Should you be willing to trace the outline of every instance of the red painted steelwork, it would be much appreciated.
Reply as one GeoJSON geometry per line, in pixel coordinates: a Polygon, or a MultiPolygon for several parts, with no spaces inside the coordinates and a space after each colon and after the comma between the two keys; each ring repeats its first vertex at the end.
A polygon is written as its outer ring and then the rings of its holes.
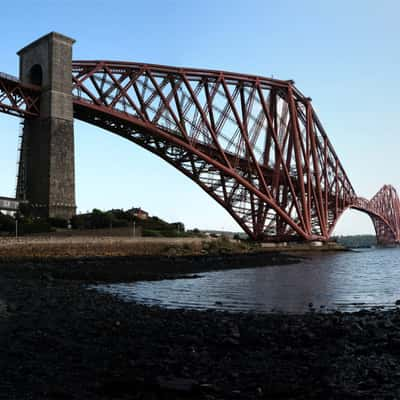
{"type": "MultiPolygon", "coordinates": [[[[371,201],[358,198],[308,98],[304,97],[292,82],[227,72],[179,68],[149,64],[102,61],[75,61],[73,65],[73,96],[75,117],[115,133],[143,147],[167,161],[195,182],[226,209],[252,239],[281,241],[296,240],[328,240],[341,214],[349,207],[368,213],[373,220],[379,242],[386,244],[400,241],[400,205],[395,189],[385,185],[371,201]]],[[[19,93],[18,99],[5,106],[0,103],[0,110],[25,117],[39,115],[37,89],[0,77],[0,93],[19,93]]]]}
{"type": "Polygon", "coordinates": [[[394,187],[390,185],[384,185],[371,200],[361,199],[363,198],[358,199],[358,204],[352,206],[352,208],[358,209],[369,214],[374,224],[377,238],[379,244],[391,244],[400,243],[400,203],[398,195],[394,187]]]}
{"type": "Polygon", "coordinates": [[[331,228],[341,213],[357,196],[308,99],[295,88],[292,82],[218,71],[205,71],[135,63],[119,63],[103,61],[78,61],[73,63],[73,90],[76,118],[92,123],[119,134],[157,154],[191,178],[223,206],[252,238],[258,240],[327,239],[331,228]]]}
{"type": "Polygon", "coordinates": [[[40,113],[40,87],[32,85],[23,84],[11,76],[1,73],[0,74],[0,112],[8,113],[12,115],[27,118],[38,117],[40,113]]]}

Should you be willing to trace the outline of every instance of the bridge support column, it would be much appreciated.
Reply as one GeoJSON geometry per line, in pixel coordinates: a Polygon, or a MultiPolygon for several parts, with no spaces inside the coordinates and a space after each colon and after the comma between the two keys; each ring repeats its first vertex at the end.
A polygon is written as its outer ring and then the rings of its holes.
{"type": "Polygon", "coordinates": [[[72,90],[72,47],[74,40],[60,34],[52,32],[30,44],[18,52],[20,59],[20,78],[22,82],[39,85],[43,88],[40,100],[40,118],[33,120],[25,120],[22,141],[18,181],[17,198],[25,197],[32,206],[36,216],[70,219],[76,212],[75,197],[74,144],[72,90]]]}

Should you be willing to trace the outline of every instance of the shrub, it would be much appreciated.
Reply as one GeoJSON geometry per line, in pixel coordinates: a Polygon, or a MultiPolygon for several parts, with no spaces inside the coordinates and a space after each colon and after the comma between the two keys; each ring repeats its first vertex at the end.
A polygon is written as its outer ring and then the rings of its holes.
{"type": "Polygon", "coordinates": [[[162,230],[160,232],[163,237],[179,237],[184,236],[184,235],[175,230],[162,230]]]}
{"type": "Polygon", "coordinates": [[[19,225],[19,230],[21,234],[41,233],[45,233],[53,231],[52,230],[52,228],[49,222],[44,220],[39,219],[35,220],[31,220],[27,219],[29,220],[21,220],[20,224],[19,225]]]}
{"type": "Polygon", "coordinates": [[[160,231],[148,229],[143,229],[142,234],[143,237],[163,237],[163,235],[160,231]]]}
{"type": "Polygon", "coordinates": [[[117,228],[118,227],[127,227],[133,225],[128,220],[122,219],[112,219],[111,222],[112,226],[117,228]]]}
{"type": "Polygon", "coordinates": [[[60,218],[49,218],[48,222],[49,222],[52,227],[59,228],[67,228],[68,226],[68,220],[60,218]]]}
{"type": "Polygon", "coordinates": [[[9,232],[11,232],[15,230],[15,221],[13,217],[0,213],[0,231],[9,232]]]}

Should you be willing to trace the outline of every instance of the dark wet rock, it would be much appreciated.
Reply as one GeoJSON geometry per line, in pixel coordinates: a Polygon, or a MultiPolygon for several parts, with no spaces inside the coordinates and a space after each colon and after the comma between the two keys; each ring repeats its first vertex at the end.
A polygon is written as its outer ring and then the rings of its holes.
{"type": "Polygon", "coordinates": [[[158,377],[156,381],[160,389],[162,390],[178,392],[187,393],[193,392],[198,386],[198,382],[193,379],[184,378],[170,377],[158,377]]]}
{"type": "Polygon", "coordinates": [[[0,319],[0,393],[11,399],[109,399],[249,399],[379,399],[400,398],[400,310],[386,311],[364,311],[352,314],[340,313],[308,313],[304,315],[281,315],[233,314],[217,311],[170,310],[128,303],[106,294],[87,289],[84,279],[87,266],[89,279],[110,273],[110,280],[114,279],[109,263],[101,273],[96,273],[94,263],[82,261],[68,264],[71,271],[62,272],[66,267],[44,265],[10,266],[0,269],[0,292],[7,311],[7,318],[0,319]],[[49,273],[55,280],[43,278],[43,273],[49,273]]]}
{"type": "Polygon", "coordinates": [[[241,336],[239,329],[240,328],[236,325],[235,325],[230,328],[230,336],[234,339],[239,340],[241,336]]]}
{"type": "Polygon", "coordinates": [[[41,279],[47,281],[51,282],[54,281],[54,277],[52,276],[53,275],[47,272],[45,272],[41,274],[41,279]]]}
{"type": "Polygon", "coordinates": [[[222,339],[221,344],[229,347],[230,346],[237,346],[241,343],[238,340],[232,337],[226,337],[222,339]]]}
{"type": "Polygon", "coordinates": [[[7,305],[7,311],[11,313],[13,313],[17,311],[18,310],[18,306],[14,303],[10,303],[8,304],[7,305]]]}
{"type": "Polygon", "coordinates": [[[364,330],[362,322],[354,322],[351,326],[351,331],[355,334],[363,334],[364,330]]]}
{"type": "Polygon", "coordinates": [[[0,319],[3,315],[4,316],[8,313],[9,309],[8,311],[8,305],[5,303],[1,301],[0,302],[0,319]]]}

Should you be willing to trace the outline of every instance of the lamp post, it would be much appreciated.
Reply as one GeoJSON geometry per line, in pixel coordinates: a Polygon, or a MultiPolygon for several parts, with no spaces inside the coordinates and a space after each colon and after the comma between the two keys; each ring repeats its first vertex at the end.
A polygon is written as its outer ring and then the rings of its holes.
{"type": "Polygon", "coordinates": [[[19,213],[17,210],[15,213],[15,237],[18,238],[18,225],[19,213]]]}

